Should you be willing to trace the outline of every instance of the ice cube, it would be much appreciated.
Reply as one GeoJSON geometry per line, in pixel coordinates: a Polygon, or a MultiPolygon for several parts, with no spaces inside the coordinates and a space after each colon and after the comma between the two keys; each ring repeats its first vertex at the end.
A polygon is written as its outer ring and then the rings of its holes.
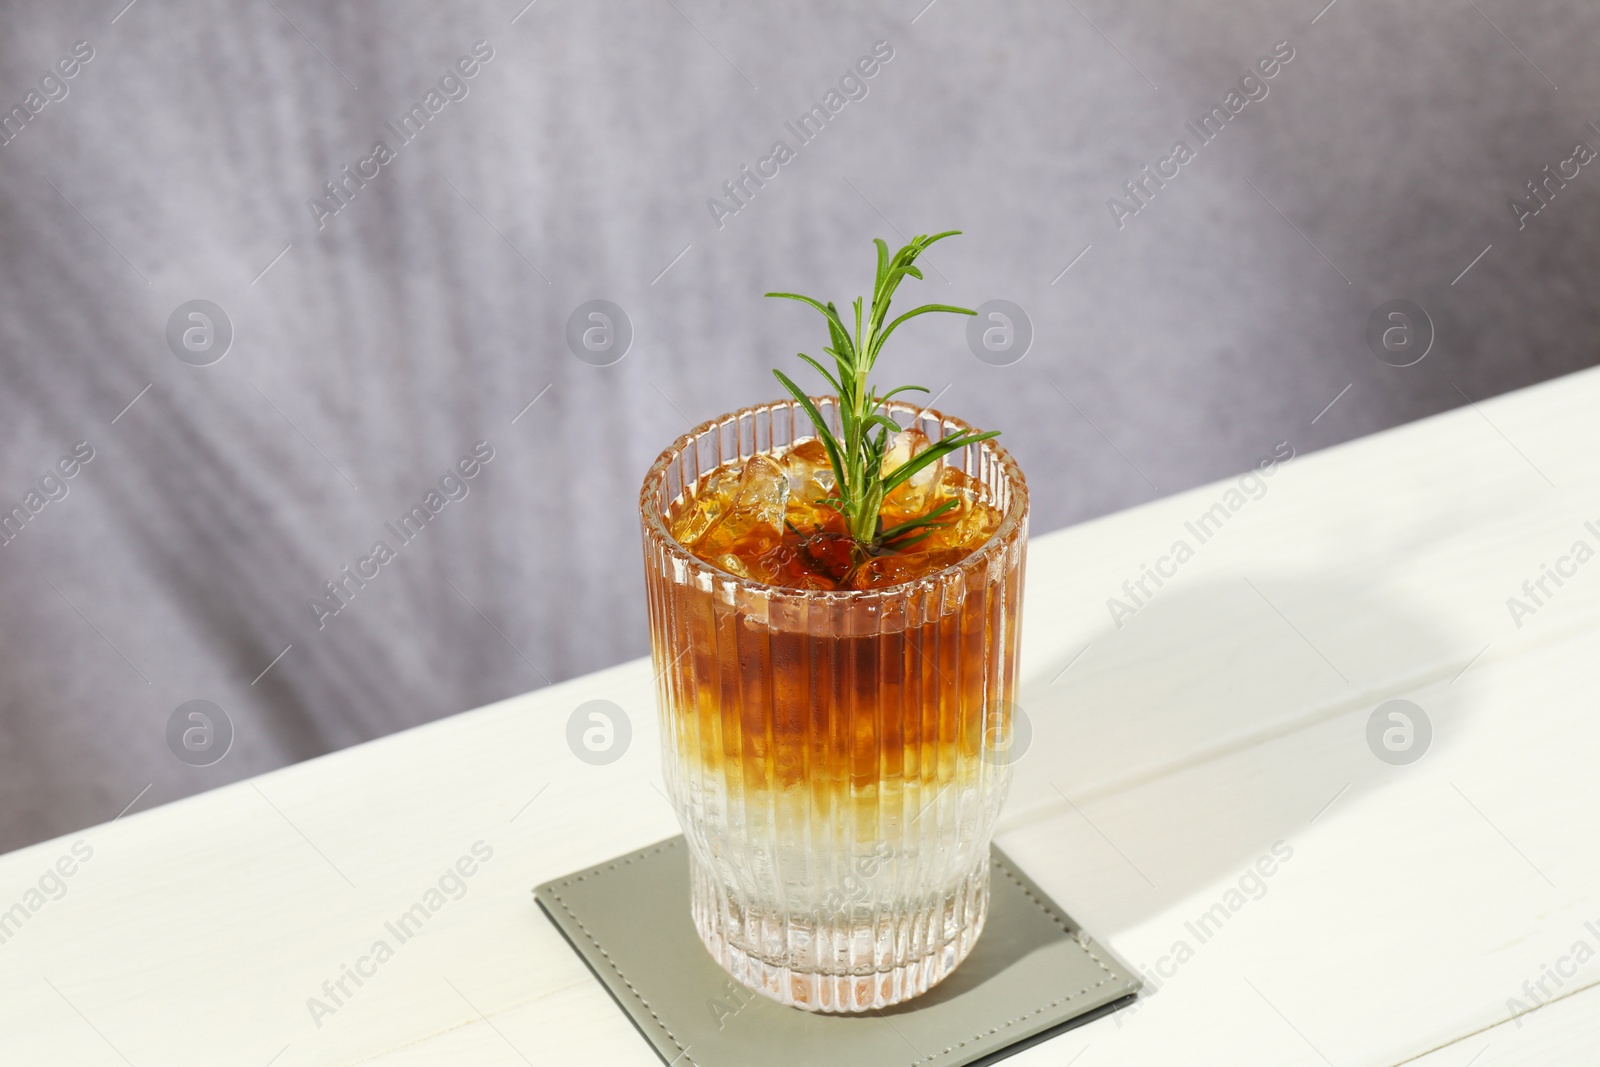
{"type": "Polygon", "coordinates": [[[672,527],[672,535],[680,544],[691,548],[726,512],[731,506],[738,491],[741,470],[731,467],[722,467],[713,471],[695,488],[692,499],[687,502],[681,514],[676,517],[672,527]]]}
{"type": "Polygon", "coordinates": [[[885,455],[882,466],[882,473],[887,474],[927,448],[931,442],[921,430],[911,427],[898,432],[893,438],[889,449],[885,455]]]}
{"type": "Polygon", "coordinates": [[[781,532],[790,488],[788,478],[781,464],[768,454],[756,454],[747,461],[740,478],[738,495],[728,516],[752,527],[767,527],[775,534],[781,532]]]}
{"type": "Polygon", "coordinates": [[[942,472],[939,490],[942,499],[951,498],[960,500],[962,504],[951,512],[956,521],[952,529],[951,545],[971,552],[982,546],[997,530],[1004,516],[1001,512],[983,499],[982,486],[973,476],[954,468],[947,468],[942,472]]]}
{"type": "Polygon", "coordinates": [[[785,455],[782,462],[790,481],[790,490],[792,499],[809,503],[814,503],[828,497],[834,492],[836,481],[825,446],[819,438],[810,438],[796,445],[785,455]]]}
{"type": "Polygon", "coordinates": [[[719,557],[730,554],[742,562],[749,575],[765,581],[775,576],[783,563],[781,547],[789,488],[788,480],[781,465],[769,455],[759,454],[748,459],[740,475],[737,493],[732,504],[692,547],[700,558],[720,561],[719,557]]]}
{"type": "MultiPolygon", "coordinates": [[[[922,468],[891,494],[892,503],[898,509],[910,514],[916,514],[926,509],[931,501],[931,492],[937,483],[941,464],[934,463],[922,468]]],[[[886,476],[931,446],[930,439],[920,430],[912,426],[897,434],[884,458],[881,471],[886,476]]]]}

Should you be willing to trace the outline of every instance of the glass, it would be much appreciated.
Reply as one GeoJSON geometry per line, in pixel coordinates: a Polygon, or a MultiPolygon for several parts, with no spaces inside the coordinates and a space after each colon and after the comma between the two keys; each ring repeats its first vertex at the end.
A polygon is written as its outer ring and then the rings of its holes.
{"type": "MultiPolygon", "coordinates": [[[[984,500],[1004,514],[997,533],[964,561],[916,580],[875,590],[822,592],[782,588],[738,578],[694,557],[669,535],[672,514],[710,471],[760,452],[774,454],[814,434],[803,408],[787,401],[752,407],[704,424],[675,442],[648,471],[641,495],[650,628],[658,685],[664,778],[689,847],[693,922],[712,956],[739,982],[783,1003],[824,1012],[862,1012],[916,997],[949,974],[968,955],[983,927],[988,904],[990,838],[1012,774],[1009,760],[1026,537],[1027,491],[1019,468],[993,440],[957,451],[942,461],[976,478],[984,500]]],[[[935,440],[968,427],[954,418],[892,402],[889,413],[935,440]]],[[[822,401],[824,416],[837,423],[836,403],[822,401]]]]}

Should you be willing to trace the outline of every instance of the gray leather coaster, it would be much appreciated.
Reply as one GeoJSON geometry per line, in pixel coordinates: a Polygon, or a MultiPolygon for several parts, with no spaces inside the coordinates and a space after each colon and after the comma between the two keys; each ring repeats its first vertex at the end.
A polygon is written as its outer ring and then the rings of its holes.
{"type": "Polygon", "coordinates": [[[778,1067],[958,1067],[995,1062],[1060,1031],[1114,1010],[1133,999],[1141,984],[1132,973],[1099,947],[995,847],[989,915],[977,946],[955,972],[923,996],[884,1011],[857,1016],[817,1014],[781,1005],[734,983],[702,946],[690,919],[687,848],[681,836],[537,887],[534,898],[670,1067],[744,1067],[756,1063],[778,1067]]]}

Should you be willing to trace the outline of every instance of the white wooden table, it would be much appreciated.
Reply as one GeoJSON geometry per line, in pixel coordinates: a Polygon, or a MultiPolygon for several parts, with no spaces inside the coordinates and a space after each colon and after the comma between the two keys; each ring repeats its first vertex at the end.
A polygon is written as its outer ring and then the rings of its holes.
{"type": "MultiPolygon", "coordinates": [[[[1022,702],[1035,727],[998,840],[1089,931],[1160,984],[1133,1008],[1031,1049],[1011,1062],[1028,1064],[1523,1065],[1597,1062],[1600,1019],[1600,559],[1562,562],[1578,540],[1600,551],[1600,371],[1590,371],[1289,462],[1275,470],[1257,499],[1227,495],[1234,479],[1033,540],[1025,612],[1022,702]],[[1419,762],[1391,766],[1368,748],[1367,721],[1381,702],[1402,696],[1424,709],[1434,736],[1419,762]],[[1106,603],[1158,562],[1171,576],[1116,626],[1106,603]],[[1239,504],[1202,544],[1188,526],[1217,504],[1239,504]],[[1522,589],[1548,566],[1572,572],[1534,601],[1522,589]],[[1181,538],[1195,551],[1184,563],[1159,562],[1181,538]],[[1512,618],[1510,596],[1536,609],[1512,618]]],[[[529,898],[531,885],[676,832],[659,784],[651,670],[642,660],[0,857],[0,909],[14,908],[0,951],[0,1064],[189,1065],[657,1063],[654,1055],[529,898]],[[609,766],[581,763],[564,740],[571,710],[596,697],[617,702],[632,717],[632,746],[609,766]],[[388,927],[419,902],[429,917],[404,943],[388,927]]]]}

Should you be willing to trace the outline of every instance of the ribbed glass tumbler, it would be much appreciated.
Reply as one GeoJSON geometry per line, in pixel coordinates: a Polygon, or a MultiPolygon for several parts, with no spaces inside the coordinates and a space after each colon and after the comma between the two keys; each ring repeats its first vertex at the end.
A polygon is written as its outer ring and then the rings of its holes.
{"type": "MultiPolygon", "coordinates": [[[[943,461],[978,480],[984,501],[1004,515],[996,534],[963,561],[915,581],[872,590],[823,592],[781,588],[734,576],[692,556],[669,535],[672,513],[711,471],[759,452],[776,453],[813,432],[804,412],[791,401],[749,408],[705,424],[677,440],[649,470],[641,495],[649,616],[658,685],[664,777],[689,846],[693,922],[710,953],[736,980],[782,1003],[823,1012],[863,1012],[916,997],[948,975],[967,956],[983,928],[989,899],[989,853],[994,824],[1011,780],[1010,753],[1028,503],[1025,483],[1013,460],[991,440],[953,453],[943,461]]],[[[968,427],[959,420],[893,403],[890,412],[935,440],[968,427]]],[[[838,418],[831,400],[820,402],[827,418],[838,418]]]]}

